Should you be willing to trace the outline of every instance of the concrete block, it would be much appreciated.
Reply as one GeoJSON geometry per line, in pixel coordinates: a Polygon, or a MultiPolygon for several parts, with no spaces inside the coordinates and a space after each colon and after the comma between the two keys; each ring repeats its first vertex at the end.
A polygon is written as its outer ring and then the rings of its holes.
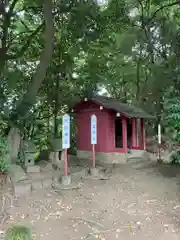
{"type": "Polygon", "coordinates": [[[100,176],[100,172],[98,168],[90,168],[90,175],[92,175],[94,177],[99,177],[100,176]]]}
{"type": "Polygon", "coordinates": [[[39,173],[40,171],[40,166],[34,165],[30,166],[27,166],[26,168],[26,172],[29,173],[39,173]]]}
{"type": "Polygon", "coordinates": [[[44,179],[43,182],[43,188],[50,188],[52,185],[52,178],[48,178],[50,179],[44,179]]]}
{"type": "Polygon", "coordinates": [[[70,185],[71,183],[71,175],[67,175],[69,176],[62,176],[61,179],[61,184],[64,185],[70,185]]]}
{"type": "Polygon", "coordinates": [[[14,186],[14,194],[17,196],[25,195],[30,193],[31,191],[31,184],[29,183],[25,183],[21,182],[23,183],[18,182],[20,183],[15,183],[14,186]]]}
{"type": "Polygon", "coordinates": [[[42,189],[43,187],[42,180],[35,180],[37,181],[33,181],[31,184],[31,189],[34,190],[42,189]]]}

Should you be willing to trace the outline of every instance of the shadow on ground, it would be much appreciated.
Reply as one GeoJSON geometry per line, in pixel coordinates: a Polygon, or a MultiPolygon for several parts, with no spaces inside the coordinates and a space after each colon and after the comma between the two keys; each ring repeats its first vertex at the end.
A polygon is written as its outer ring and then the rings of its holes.
{"type": "MultiPolygon", "coordinates": [[[[150,164],[149,166],[145,166],[144,169],[152,169],[152,171],[158,175],[159,174],[166,178],[176,178],[180,177],[180,167],[179,165],[165,164],[161,163],[158,163],[154,164],[150,164]]],[[[143,170],[143,167],[142,168],[143,170]]]]}

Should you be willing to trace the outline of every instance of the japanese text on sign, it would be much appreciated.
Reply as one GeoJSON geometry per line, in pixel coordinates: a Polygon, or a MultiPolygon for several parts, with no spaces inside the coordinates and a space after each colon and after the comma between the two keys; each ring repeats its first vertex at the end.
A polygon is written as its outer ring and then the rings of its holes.
{"type": "Polygon", "coordinates": [[[63,149],[67,149],[70,148],[70,116],[66,114],[63,116],[62,123],[62,147],[63,149]]]}
{"type": "Polygon", "coordinates": [[[97,144],[97,117],[94,115],[92,115],[91,118],[91,144],[97,144]]]}

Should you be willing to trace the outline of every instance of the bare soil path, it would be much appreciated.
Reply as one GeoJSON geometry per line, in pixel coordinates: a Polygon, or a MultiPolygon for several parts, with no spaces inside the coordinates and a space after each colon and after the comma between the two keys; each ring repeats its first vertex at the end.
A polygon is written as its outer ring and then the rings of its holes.
{"type": "Polygon", "coordinates": [[[43,189],[33,193],[29,196],[19,198],[15,203],[15,206],[9,209],[10,219],[4,224],[3,228],[7,228],[12,224],[17,223],[26,224],[32,227],[34,239],[41,240],[39,239],[47,240],[51,239],[58,240],[75,240],[86,239],[91,240],[96,239],[107,240],[113,240],[117,239],[128,240],[132,239],[137,240],[180,240],[180,168],[162,165],[158,166],[147,166],[136,169],[129,165],[118,167],[112,171],[110,180],[81,180],[79,175],[74,176],[74,181],[80,181],[82,184],[80,189],[56,193],[51,189],[47,190],[43,189]]]}

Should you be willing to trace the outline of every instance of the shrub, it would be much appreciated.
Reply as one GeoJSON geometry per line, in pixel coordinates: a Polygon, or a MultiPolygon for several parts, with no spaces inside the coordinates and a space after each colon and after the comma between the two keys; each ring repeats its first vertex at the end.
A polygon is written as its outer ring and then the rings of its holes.
{"type": "Polygon", "coordinates": [[[180,152],[178,151],[174,152],[173,152],[170,157],[172,165],[173,164],[180,164],[180,152]]]}
{"type": "Polygon", "coordinates": [[[10,228],[9,228],[6,233],[5,238],[5,240],[32,240],[31,230],[27,227],[23,226],[14,226],[10,228]]]}
{"type": "Polygon", "coordinates": [[[5,138],[1,137],[0,140],[0,171],[1,173],[5,173],[9,172],[10,168],[10,159],[8,151],[8,142],[7,138],[3,137],[5,138]]]}
{"type": "MultiPolygon", "coordinates": [[[[166,95],[164,102],[165,117],[164,120],[166,131],[166,133],[176,146],[180,144],[180,102],[179,91],[173,88],[171,88],[166,95]]],[[[174,152],[171,154],[172,163],[179,164],[180,164],[180,152],[178,151],[174,152]]]]}

